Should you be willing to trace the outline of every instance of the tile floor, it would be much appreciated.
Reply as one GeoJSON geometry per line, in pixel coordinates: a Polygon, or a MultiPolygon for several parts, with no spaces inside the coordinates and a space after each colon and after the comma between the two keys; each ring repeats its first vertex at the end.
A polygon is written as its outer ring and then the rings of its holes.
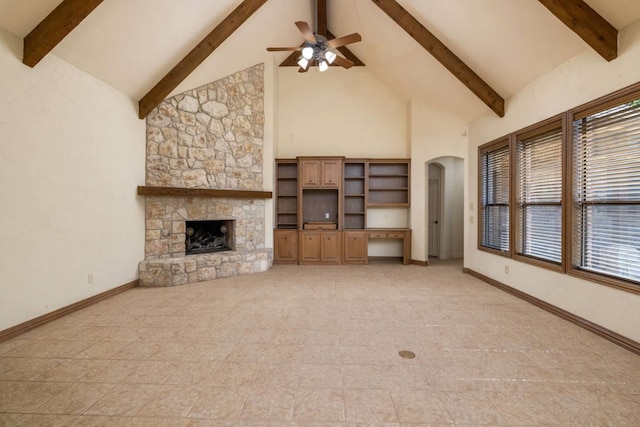
{"type": "Polygon", "coordinates": [[[463,273],[459,262],[446,262],[424,267],[383,264],[331,267],[275,266],[269,272],[171,288],[136,288],[0,344],[0,426],[367,426],[470,425],[640,426],[640,357],[463,273]],[[397,353],[405,349],[417,354],[413,359],[402,359],[397,353]]]}

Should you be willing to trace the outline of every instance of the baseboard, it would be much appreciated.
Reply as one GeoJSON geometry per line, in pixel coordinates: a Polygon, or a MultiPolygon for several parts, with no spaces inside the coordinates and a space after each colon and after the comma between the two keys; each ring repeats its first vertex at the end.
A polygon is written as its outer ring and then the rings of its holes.
{"type": "Polygon", "coordinates": [[[547,311],[561,318],[571,322],[632,352],[640,355],[640,343],[619,334],[574,314],[528,294],[504,284],[496,280],[468,268],[463,268],[463,272],[475,277],[482,281],[506,292],[534,305],[547,311]]]}
{"type": "Polygon", "coordinates": [[[140,280],[136,279],[123,285],[85,299],[22,323],[7,329],[0,331],[0,342],[13,338],[28,331],[86,307],[94,304],[138,286],[140,280]]]}
{"type": "Polygon", "coordinates": [[[421,266],[428,266],[429,264],[429,262],[428,261],[412,260],[411,259],[411,264],[421,266]]]}

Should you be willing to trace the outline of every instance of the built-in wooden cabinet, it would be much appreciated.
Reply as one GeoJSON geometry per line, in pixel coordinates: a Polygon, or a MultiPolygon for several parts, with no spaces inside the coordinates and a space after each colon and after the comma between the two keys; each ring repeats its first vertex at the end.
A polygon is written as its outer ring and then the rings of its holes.
{"type": "Polygon", "coordinates": [[[326,264],[366,264],[368,260],[368,240],[381,238],[392,239],[402,238],[404,242],[404,263],[410,259],[410,229],[388,229],[378,232],[374,229],[367,229],[367,212],[368,208],[410,207],[410,161],[406,159],[347,159],[340,157],[299,157],[295,159],[280,159],[276,161],[276,229],[274,235],[274,263],[326,264]]]}
{"type": "Polygon", "coordinates": [[[342,163],[342,159],[333,158],[323,159],[309,158],[299,159],[300,171],[300,180],[302,188],[328,188],[337,189],[340,187],[342,163]]]}
{"type": "Polygon", "coordinates": [[[343,259],[345,264],[367,264],[368,260],[368,240],[366,232],[362,230],[363,231],[343,231],[343,259]]]}
{"type": "Polygon", "coordinates": [[[311,231],[310,230],[300,231],[300,251],[299,258],[300,264],[341,264],[341,246],[340,237],[341,233],[339,231],[315,230],[311,231]]]}
{"type": "Polygon", "coordinates": [[[344,206],[344,216],[343,225],[344,229],[362,229],[366,227],[366,162],[362,161],[345,161],[344,166],[344,182],[343,186],[344,206]]]}
{"type": "Polygon", "coordinates": [[[372,161],[368,162],[368,206],[376,207],[408,207],[410,204],[410,165],[408,161],[404,160],[394,160],[372,161]]]}
{"type": "Polygon", "coordinates": [[[276,229],[292,229],[294,230],[298,228],[298,163],[294,160],[278,160],[276,163],[276,229]]]}
{"type": "Polygon", "coordinates": [[[274,260],[283,264],[287,263],[292,264],[296,264],[298,260],[298,230],[290,230],[284,229],[280,230],[276,229],[274,233],[274,260]]]}

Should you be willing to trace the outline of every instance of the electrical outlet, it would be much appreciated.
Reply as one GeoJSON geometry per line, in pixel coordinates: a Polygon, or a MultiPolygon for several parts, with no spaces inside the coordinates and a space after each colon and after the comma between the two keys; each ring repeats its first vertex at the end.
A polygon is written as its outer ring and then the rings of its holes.
{"type": "Polygon", "coordinates": [[[88,284],[92,284],[93,282],[93,273],[89,273],[87,277],[87,282],[88,284]]]}
{"type": "Polygon", "coordinates": [[[330,213],[328,212],[325,213],[325,218],[328,219],[330,218],[330,213]]]}
{"type": "Polygon", "coordinates": [[[510,266],[506,265],[504,267],[504,272],[507,274],[509,274],[509,267],[510,266]]]}

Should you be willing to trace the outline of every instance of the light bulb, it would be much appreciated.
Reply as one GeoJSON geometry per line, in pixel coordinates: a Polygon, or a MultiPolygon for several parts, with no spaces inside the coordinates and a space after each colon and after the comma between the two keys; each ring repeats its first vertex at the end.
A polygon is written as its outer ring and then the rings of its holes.
{"type": "Polygon", "coordinates": [[[312,47],[308,46],[302,49],[302,55],[304,59],[310,60],[313,56],[314,51],[312,47]]]}
{"type": "Polygon", "coordinates": [[[333,52],[332,51],[328,51],[324,54],[325,58],[329,64],[332,64],[336,58],[337,55],[333,52]]]}
{"type": "Polygon", "coordinates": [[[324,60],[320,60],[319,63],[319,71],[322,72],[326,71],[329,67],[329,64],[324,60]]]}
{"type": "Polygon", "coordinates": [[[303,57],[299,59],[297,63],[301,68],[306,69],[309,63],[309,61],[305,58],[303,57]]]}

